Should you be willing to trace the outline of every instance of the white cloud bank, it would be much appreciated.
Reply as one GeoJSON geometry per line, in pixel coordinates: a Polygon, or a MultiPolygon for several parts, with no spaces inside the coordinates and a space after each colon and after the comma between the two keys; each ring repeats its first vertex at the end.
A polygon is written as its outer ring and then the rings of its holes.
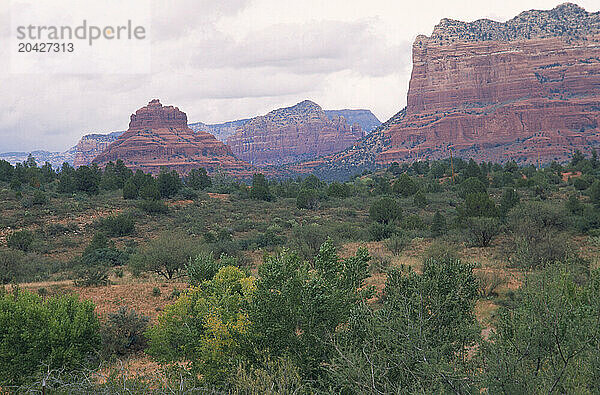
{"type": "MultiPolygon", "coordinates": [[[[75,144],[82,134],[126,129],[131,113],[153,98],[160,98],[164,105],[175,105],[187,113],[190,121],[219,122],[258,115],[309,98],[327,109],[370,108],[383,122],[405,105],[411,69],[411,44],[416,34],[430,34],[435,24],[444,17],[469,21],[481,18],[506,20],[526,9],[551,9],[561,1],[539,0],[472,1],[462,0],[428,0],[406,2],[399,0],[201,0],[153,0],[151,73],[146,75],[36,75],[10,74],[7,62],[11,51],[16,50],[7,46],[9,34],[9,0],[0,1],[0,71],[0,152],[32,149],[64,150],[75,144]]],[[[576,3],[590,11],[598,11],[598,0],[583,0],[576,3]]],[[[52,0],[57,5],[66,0],[52,0]]]]}

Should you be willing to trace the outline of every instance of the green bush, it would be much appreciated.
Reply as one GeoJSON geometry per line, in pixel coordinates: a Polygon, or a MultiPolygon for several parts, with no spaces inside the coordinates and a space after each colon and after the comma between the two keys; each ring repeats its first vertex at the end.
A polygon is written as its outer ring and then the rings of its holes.
{"type": "Polygon", "coordinates": [[[126,199],[137,199],[139,195],[139,188],[135,181],[134,177],[130,177],[125,183],[122,190],[123,198],[126,199]]]}
{"type": "Polygon", "coordinates": [[[397,231],[397,227],[393,224],[385,224],[377,222],[373,222],[369,227],[369,233],[371,241],[380,241],[392,237],[397,231]]]}
{"type": "Polygon", "coordinates": [[[110,236],[115,237],[119,237],[129,235],[133,233],[135,229],[135,222],[130,215],[122,214],[112,215],[102,219],[100,222],[100,228],[106,232],[110,236]]]}
{"type": "Polygon", "coordinates": [[[34,235],[32,231],[26,230],[19,230],[21,231],[16,231],[7,236],[7,246],[10,248],[20,250],[25,252],[29,251],[34,240],[34,235]]]}
{"type": "Polygon", "coordinates": [[[147,353],[163,364],[170,364],[174,362],[182,362],[185,369],[206,384],[221,386],[226,385],[234,374],[243,351],[241,339],[248,334],[250,324],[248,310],[251,299],[255,291],[254,279],[245,275],[241,270],[235,267],[227,266],[220,269],[212,279],[188,290],[172,305],[168,306],[158,319],[158,323],[148,331],[149,343],[147,353]]]}
{"type": "Polygon", "coordinates": [[[124,356],[141,351],[145,348],[147,340],[145,336],[149,321],[148,317],[137,313],[135,310],[131,309],[126,306],[122,306],[118,311],[109,314],[106,321],[101,328],[102,350],[103,356],[106,358],[113,356],[124,356]]]}
{"type": "Polygon", "coordinates": [[[475,217],[467,219],[467,228],[469,236],[469,240],[473,246],[480,247],[488,247],[492,241],[494,237],[500,234],[500,221],[496,218],[475,217]]]}
{"type": "Polygon", "coordinates": [[[35,205],[43,205],[47,203],[48,199],[46,195],[43,191],[39,190],[35,190],[35,191],[32,198],[32,204],[35,205]]]}
{"type": "Polygon", "coordinates": [[[171,279],[177,277],[185,270],[185,266],[191,258],[197,255],[200,250],[200,245],[195,241],[189,237],[178,233],[169,232],[161,234],[158,238],[151,240],[135,254],[131,256],[129,264],[131,269],[134,274],[138,275],[142,272],[153,272],[166,278],[171,279]]]}
{"type": "Polygon", "coordinates": [[[100,346],[99,321],[94,311],[94,304],[89,301],[79,301],[76,296],[47,297],[44,302],[39,296],[27,291],[17,290],[12,293],[0,292],[0,386],[22,385],[33,375],[52,369],[66,369],[67,371],[83,367],[88,363],[100,346]]]}
{"type": "Polygon", "coordinates": [[[201,285],[205,281],[211,280],[221,267],[221,263],[215,259],[212,253],[202,252],[192,259],[186,264],[186,269],[188,277],[188,282],[193,286],[201,285]]]}
{"type": "Polygon", "coordinates": [[[168,207],[163,201],[159,200],[143,200],[136,206],[140,209],[149,214],[164,214],[168,212],[168,207]]]}
{"type": "Polygon", "coordinates": [[[108,284],[109,271],[108,267],[100,264],[87,267],[82,267],[78,268],[76,272],[78,277],[74,282],[75,286],[83,287],[102,286],[108,284]]]}
{"type": "Polygon", "coordinates": [[[313,189],[304,189],[304,188],[299,191],[296,201],[297,208],[302,209],[316,209],[318,205],[318,199],[317,192],[313,189]]]}
{"type": "Polygon", "coordinates": [[[411,196],[416,193],[418,188],[416,182],[408,174],[404,173],[394,182],[392,189],[394,193],[399,194],[405,197],[411,196]]]}
{"type": "Polygon", "coordinates": [[[438,211],[437,210],[433,217],[431,228],[431,232],[433,237],[438,237],[444,235],[447,231],[448,230],[446,220],[444,216],[438,211]]]}
{"type": "Polygon", "coordinates": [[[395,221],[400,219],[402,215],[402,210],[395,200],[390,198],[384,197],[372,203],[369,210],[369,215],[372,220],[381,224],[389,224],[395,221]]]}
{"type": "Polygon", "coordinates": [[[406,247],[411,242],[408,238],[401,235],[394,235],[385,242],[385,247],[396,256],[399,256],[406,247]]]}

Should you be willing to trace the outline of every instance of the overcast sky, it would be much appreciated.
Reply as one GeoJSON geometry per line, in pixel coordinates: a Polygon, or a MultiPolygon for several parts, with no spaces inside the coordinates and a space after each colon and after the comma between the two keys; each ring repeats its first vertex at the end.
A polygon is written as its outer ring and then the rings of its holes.
{"type": "MultiPolygon", "coordinates": [[[[402,1],[395,0],[152,0],[152,73],[144,75],[28,75],[7,73],[9,23],[8,0],[0,0],[0,71],[0,152],[39,149],[62,151],[74,146],[83,134],[127,129],[130,114],[153,98],[159,98],[164,105],[175,105],[188,114],[188,120],[215,123],[263,114],[275,108],[292,105],[304,99],[314,100],[325,109],[369,108],[382,122],[405,106],[411,68],[411,43],[418,34],[430,34],[440,19],[445,17],[468,21],[484,18],[504,21],[524,10],[553,8],[561,1],[543,0],[441,0],[402,1]]],[[[579,0],[578,4],[590,11],[599,11],[599,0],[579,0]]],[[[63,0],[39,0],[59,3],[63,0]]]]}

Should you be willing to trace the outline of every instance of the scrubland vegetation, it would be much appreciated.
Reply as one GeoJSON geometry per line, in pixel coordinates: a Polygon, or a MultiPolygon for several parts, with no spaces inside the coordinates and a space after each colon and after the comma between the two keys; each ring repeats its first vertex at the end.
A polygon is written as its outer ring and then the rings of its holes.
{"type": "Polygon", "coordinates": [[[386,169],[353,177],[349,182],[327,182],[312,176],[277,181],[258,174],[246,183],[197,170],[182,178],[166,169],[156,177],[127,169],[122,163],[110,164],[105,169],[38,166],[33,159],[15,166],[0,161],[0,367],[0,388],[7,391],[69,393],[349,393],[600,393],[600,161],[576,152],[568,165],[553,163],[541,169],[460,160],[393,164],[386,169]]]}

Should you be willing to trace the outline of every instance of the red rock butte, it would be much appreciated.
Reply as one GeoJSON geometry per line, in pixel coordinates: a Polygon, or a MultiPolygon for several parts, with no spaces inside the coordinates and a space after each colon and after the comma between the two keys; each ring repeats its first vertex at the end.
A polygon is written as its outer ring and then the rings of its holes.
{"type": "Polygon", "coordinates": [[[227,142],[236,156],[257,166],[275,166],[310,159],[340,151],[350,146],[366,135],[358,124],[350,125],[343,116],[327,116],[321,107],[312,101],[306,100],[291,107],[283,108],[272,111],[264,116],[255,117],[236,130],[234,134],[228,137],[227,142]]]}
{"type": "Polygon", "coordinates": [[[458,155],[479,160],[506,162],[512,160],[522,163],[548,162],[553,160],[564,161],[577,149],[588,151],[600,145],[599,127],[600,117],[600,13],[589,13],[574,4],[565,3],[549,11],[527,11],[504,23],[484,19],[468,23],[443,18],[431,36],[418,36],[413,45],[413,68],[409,88],[405,115],[382,131],[389,145],[377,155],[376,162],[386,163],[424,158],[446,158],[451,150],[458,155]]]}
{"type": "Polygon", "coordinates": [[[154,99],[131,115],[129,126],[128,130],[96,157],[92,162],[102,166],[110,161],[123,160],[126,166],[135,170],[140,169],[146,172],[156,174],[164,167],[175,170],[182,175],[195,168],[203,167],[210,173],[222,171],[236,177],[247,177],[252,174],[250,165],[236,158],[232,153],[231,149],[210,134],[202,131],[194,132],[188,127],[186,114],[174,106],[163,106],[158,99],[154,99]]]}

